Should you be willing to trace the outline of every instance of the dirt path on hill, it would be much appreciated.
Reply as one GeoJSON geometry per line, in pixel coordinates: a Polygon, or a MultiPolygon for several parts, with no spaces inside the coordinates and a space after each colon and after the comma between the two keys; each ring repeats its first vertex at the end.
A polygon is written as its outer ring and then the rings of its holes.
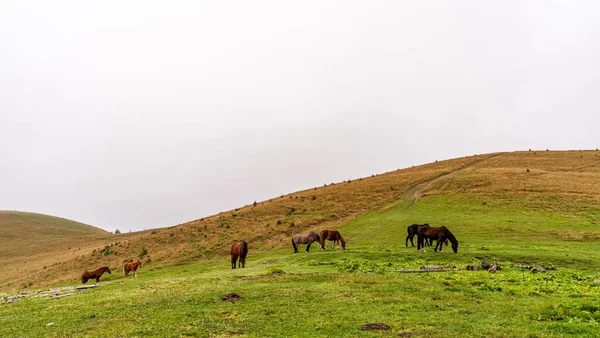
{"type": "Polygon", "coordinates": [[[428,186],[433,183],[436,183],[442,180],[446,182],[448,181],[458,173],[465,170],[472,169],[490,160],[498,157],[506,153],[496,153],[484,158],[474,162],[466,164],[452,171],[448,172],[444,172],[434,177],[417,184],[411,187],[406,193],[405,200],[412,200],[411,206],[421,197],[428,186]]]}

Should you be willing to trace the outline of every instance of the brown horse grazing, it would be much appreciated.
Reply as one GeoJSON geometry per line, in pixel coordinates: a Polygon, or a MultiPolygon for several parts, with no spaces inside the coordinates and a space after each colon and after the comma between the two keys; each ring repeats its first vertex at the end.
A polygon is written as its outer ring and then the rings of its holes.
{"type": "Polygon", "coordinates": [[[91,279],[95,278],[97,283],[104,272],[109,272],[107,273],[111,274],[109,267],[105,266],[92,271],[86,271],[82,274],[81,278],[82,284],[86,284],[87,283],[89,279],[91,279]]]}
{"type": "MultiPolygon", "coordinates": [[[[408,234],[406,238],[406,247],[409,239],[411,241],[411,245],[414,247],[413,239],[416,234],[417,236],[417,232],[419,228],[424,227],[429,227],[429,224],[413,224],[406,228],[408,229],[407,230],[408,234]]],[[[433,241],[433,239],[426,239],[425,246],[431,246],[433,241]]],[[[444,242],[444,244],[448,245],[448,241],[447,238],[444,242]]],[[[441,247],[440,250],[441,252],[441,247]]]]}
{"type": "Polygon", "coordinates": [[[135,262],[127,263],[125,263],[123,269],[124,277],[127,278],[128,274],[131,271],[133,274],[134,279],[137,275],[137,269],[141,267],[142,264],[141,263],[139,259],[138,258],[135,262]]]}
{"type": "Polygon", "coordinates": [[[417,236],[417,232],[420,227],[429,227],[429,224],[413,224],[409,226],[408,225],[407,230],[408,234],[406,238],[406,248],[408,245],[408,241],[410,240],[412,246],[414,247],[414,244],[413,239],[416,234],[417,236]]]}
{"type": "Polygon", "coordinates": [[[292,237],[292,242],[294,250],[294,253],[298,253],[298,245],[301,244],[308,244],[305,252],[309,252],[310,245],[315,241],[320,243],[321,242],[320,237],[317,233],[313,232],[307,232],[309,233],[301,234],[297,234],[292,237]]]}
{"type": "Polygon", "coordinates": [[[248,251],[248,246],[247,242],[243,241],[241,241],[233,244],[230,251],[231,257],[232,270],[236,268],[236,262],[239,258],[238,268],[240,265],[243,269],[245,266],[245,261],[248,251]]]}
{"type": "Polygon", "coordinates": [[[345,243],[346,243],[343,237],[338,230],[323,230],[320,234],[320,244],[322,249],[326,249],[325,244],[325,240],[335,241],[334,242],[333,248],[335,248],[335,245],[340,243],[339,242],[341,241],[341,245],[344,250],[345,248],[345,243]]]}
{"type": "Polygon", "coordinates": [[[417,230],[418,242],[417,249],[419,252],[422,247],[424,250],[424,245],[427,239],[437,240],[437,242],[434,250],[437,252],[439,246],[440,252],[444,243],[448,241],[452,243],[452,248],[455,254],[458,250],[458,242],[455,237],[450,231],[449,229],[444,226],[440,227],[423,227],[417,230]]]}

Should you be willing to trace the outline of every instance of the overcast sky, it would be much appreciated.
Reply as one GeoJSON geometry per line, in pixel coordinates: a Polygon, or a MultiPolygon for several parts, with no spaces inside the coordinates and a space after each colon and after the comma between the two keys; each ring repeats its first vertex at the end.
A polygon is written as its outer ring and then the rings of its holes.
{"type": "Polygon", "coordinates": [[[0,0],[0,209],[39,212],[73,219],[114,232],[174,225],[294,191],[444,159],[489,152],[534,149],[595,149],[600,146],[600,1],[322,1],[16,1],[0,0]]]}

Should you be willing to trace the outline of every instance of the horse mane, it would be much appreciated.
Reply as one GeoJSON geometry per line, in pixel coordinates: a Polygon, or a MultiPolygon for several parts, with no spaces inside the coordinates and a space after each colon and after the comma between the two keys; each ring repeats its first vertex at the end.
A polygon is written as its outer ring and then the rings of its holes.
{"type": "Polygon", "coordinates": [[[455,237],[450,231],[451,230],[447,230],[447,237],[449,241],[453,244],[457,244],[458,242],[455,237]]]}

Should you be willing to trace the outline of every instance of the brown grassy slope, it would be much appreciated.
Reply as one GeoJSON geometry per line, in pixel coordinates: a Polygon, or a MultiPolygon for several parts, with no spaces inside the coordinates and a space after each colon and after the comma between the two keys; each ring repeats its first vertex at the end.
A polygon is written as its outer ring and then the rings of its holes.
{"type": "Polygon", "coordinates": [[[309,189],[262,202],[176,226],[140,233],[137,238],[129,238],[128,234],[112,235],[110,239],[95,247],[96,253],[91,250],[78,252],[72,257],[31,276],[14,281],[12,287],[33,283],[31,288],[58,283],[76,282],[82,270],[107,265],[113,269],[120,270],[124,261],[138,257],[144,248],[149,252],[142,260],[153,265],[183,264],[189,261],[226,254],[232,242],[243,239],[249,242],[252,251],[267,250],[280,245],[288,245],[290,235],[309,230],[319,230],[327,228],[334,228],[368,211],[385,206],[404,198],[408,189],[417,184],[484,161],[495,155],[491,154],[448,160],[336,184],[309,189]],[[103,249],[106,244],[110,246],[108,250],[103,249]]]}
{"type": "Polygon", "coordinates": [[[14,211],[0,211],[0,237],[2,241],[0,245],[0,266],[2,270],[0,277],[0,289],[9,288],[19,288],[30,282],[29,275],[38,273],[59,262],[68,260],[79,254],[88,252],[108,241],[113,235],[103,230],[89,225],[58,217],[34,213],[14,211]]]}
{"type": "Polygon", "coordinates": [[[533,199],[545,197],[552,197],[567,202],[583,202],[598,205],[600,201],[600,151],[528,151],[520,152],[506,153],[479,164],[470,167],[432,182],[426,188],[425,196],[441,193],[458,194],[464,194],[495,195],[509,197],[525,197],[533,199]]]}

